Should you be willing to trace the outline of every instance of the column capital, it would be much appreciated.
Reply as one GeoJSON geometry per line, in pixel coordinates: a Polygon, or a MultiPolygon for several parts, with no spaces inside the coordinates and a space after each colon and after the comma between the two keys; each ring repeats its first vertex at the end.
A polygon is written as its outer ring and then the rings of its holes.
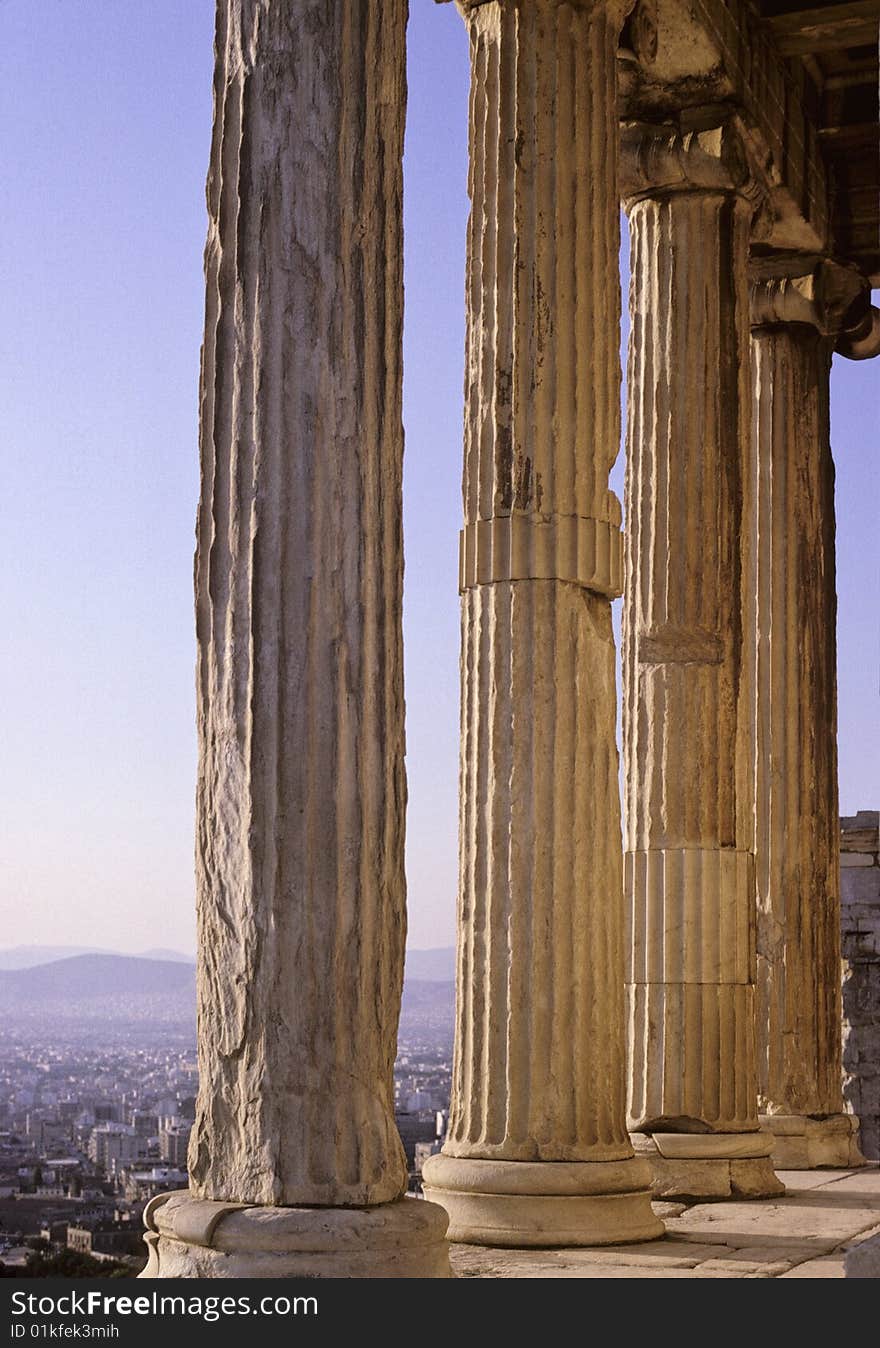
{"type": "Polygon", "coordinates": [[[641,199],[674,194],[698,192],[735,194],[750,202],[756,215],[761,211],[767,197],[767,183],[736,120],[732,118],[712,125],[687,129],[678,124],[626,123],[621,125],[619,175],[621,196],[627,209],[641,199]]]}
{"type": "Polygon", "coordinates": [[[833,340],[839,353],[852,359],[870,358],[880,353],[880,311],[871,305],[870,283],[857,267],[828,259],[790,258],[783,255],[771,255],[754,259],[750,267],[750,298],[752,329],[787,324],[810,325],[822,336],[833,340]]]}
{"type": "Polygon", "coordinates": [[[825,337],[836,337],[861,322],[870,303],[870,289],[866,278],[853,266],[836,263],[828,259],[788,259],[783,256],[773,255],[753,260],[750,266],[750,305],[752,327],[796,323],[811,325],[825,337]]]}
{"type": "Polygon", "coordinates": [[[880,354],[880,308],[871,304],[857,328],[844,334],[835,345],[835,351],[849,359],[858,360],[874,358],[880,354]]]}
{"type": "MultiPolygon", "coordinates": [[[[455,6],[465,20],[476,11],[494,4],[500,8],[513,8],[528,5],[534,8],[541,7],[548,9],[564,5],[581,11],[604,9],[622,25],[624,20],[636,4],[636,0],[454,0],[455,6]]],[[[436,4],[449,4],[452,0],[435,0],[436,4]]]]}

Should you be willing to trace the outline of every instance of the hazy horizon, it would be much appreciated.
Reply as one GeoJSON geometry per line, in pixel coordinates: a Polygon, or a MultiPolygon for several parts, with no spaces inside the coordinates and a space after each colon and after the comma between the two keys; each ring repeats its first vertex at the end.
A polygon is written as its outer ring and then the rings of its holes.
{"type": "MultiPolygon", "coordinates": [[[[129,957],[141,957],[160,958],[167,955],[195,960],[195,946],[188,950],[168,947],[164,948],[153,947],[129,949],[89,946],[78,943],[46,945],[36,942],[26,942],[13,945],[0,947],[0,958],[19,952],[38,950],[57,950],[76,951],[80,953],[118,955],[129,957]]],[[[414,947],[409,941],[407,949],[421,953],[434,950],[449,950],[453,948],[453,943],[435,947],[414,947]]]]}
{"type": "MultiPolygon", "coordinates": [[[[7,631],[7,658],[0,673],[0,752],[2,756],[0,914],[9,944],[194,949],[195,652],[191,567],[198,486],[197,389],[204,297],[205,183],[211,126],[214,0],[78,1],[75,6],[32,0],[25,6],[0,6],[0,90],[8,204],[0,244],[5,305],[0,320],[0,376],[4,395],[6,447],[0,472],[0,588],[7,631]]],[[[409,36],[409,97],[405,166],[405,615],[408,771],[407,862],[411,949],[446,948],[454,943],[457,870],[458,604],[469,42],[455,7],[412,0],[409,36]]],[[[832,429],[837,461],[841,813],[880,805],[878,691],[877,365],[833,360],[832,429]]],[[[622,455],[611,482],[622,497],[622,455]]]]}

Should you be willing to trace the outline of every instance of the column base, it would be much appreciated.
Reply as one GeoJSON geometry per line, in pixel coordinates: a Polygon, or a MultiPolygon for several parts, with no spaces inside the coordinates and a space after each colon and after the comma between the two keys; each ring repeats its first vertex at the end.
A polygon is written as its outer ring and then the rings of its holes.
{"type": "Polygon", "coordinates": [[[740,1198],[756,1199],[780,1196],[785,1193],[785,1187],[775,1174],[770,1157],[772,1138],[760,1132],[733,1134],[702,1134],[676,1133],[632,1134],[631,1139],[637,1155],[649,1161],[653,1174],[653,1194],[656,1199],[675,1199],[687,1201],[740,1198]]]}
{"type": "Polygon", "coordinates": [[[761,1126],[771,1134],[773,1164],[777,1169],[802,1170],[825,1167],[852,1168],[867,1164],[858,1146],[859,1120],[853,1115],[841,1113],[820,1118],[798,1115],[760,1115],[761,1126]]]}
{"type": "Polygon", "coordinates": [[[412,1198],[368,1208],[304,1208],[253,1206],[194,1199],[185,1190],[156,1196],[143,1211],[150,1259],[140,1278],[450,1278],[445,1211],[433,1204],[412,1198]]]}
{"type": "Polygon", "coordinates": [[[651,1209],[650,1169],[635,1157],[609,1162],[516,1162],[452,1157],[441,1154],[427,1159],[422,1173],[425,1194],[445,1209],[449,1215],[448,1239],[453,1242],[513,1248],[593,1246],[650,1240],[664,1234],[664,1225],[651,1209]]]}

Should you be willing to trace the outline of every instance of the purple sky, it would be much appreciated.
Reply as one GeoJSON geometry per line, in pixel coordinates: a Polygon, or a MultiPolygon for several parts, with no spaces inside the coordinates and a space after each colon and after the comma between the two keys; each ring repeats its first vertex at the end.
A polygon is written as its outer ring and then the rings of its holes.
{"type": "MultiPolygon", "coordinates": [[[[203,303],[204,183],[210,136],[213,0],[29,0],[25,5],[0,4],[0,103],[6,208],[0,238],[0,379],[4,424],[0,468],[0,591],[6,640],[0,676],[0,944],[75,942],[135,950],[157,945],[193,949],[194,646],[191,581],[197,481],[196,392],[203,303]]],[[[449,945],[454,935],[458,708],[457,534],[459,529],[468,42],[455,8],[411,0],[406,174],[405,491],[410,933],[413,946],[449,945]]],[[[833,431],[838,471],[841,806],[845,812],[880,805],[878,695],[877,365],[834,360],[833,431]]],[[[612,480],[622,494],[622,461],[612,480]]]]}

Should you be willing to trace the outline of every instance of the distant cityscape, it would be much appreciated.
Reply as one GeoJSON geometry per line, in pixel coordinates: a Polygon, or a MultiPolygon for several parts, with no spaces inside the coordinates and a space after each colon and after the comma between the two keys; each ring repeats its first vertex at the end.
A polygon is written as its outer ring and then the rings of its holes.
{"type": "MultiPolygon", "coordinates": [[[[18,951],[0,952],[0,1262],[7,1277],[24,1271],[38,1249],[44,1258],[64,1251],[137,1269],[146,1261],[141,1218],[145,1203],[156,1193],[186,1187],[188,1147],[198,1088],[194,1008],[194,970],[185,958],[163,951],[136,957],[86,953],[67,957],[53,948],[46,963],[30,965],[18,951]]],[[[407,1158],[410,1190],[418,1193],[424,1158],[438,1150],[445,1132],[450,1090],[453,1026],[452,951],[424,951],[409,954],[394,1081],[396,1119],[407,1158]]]]}

